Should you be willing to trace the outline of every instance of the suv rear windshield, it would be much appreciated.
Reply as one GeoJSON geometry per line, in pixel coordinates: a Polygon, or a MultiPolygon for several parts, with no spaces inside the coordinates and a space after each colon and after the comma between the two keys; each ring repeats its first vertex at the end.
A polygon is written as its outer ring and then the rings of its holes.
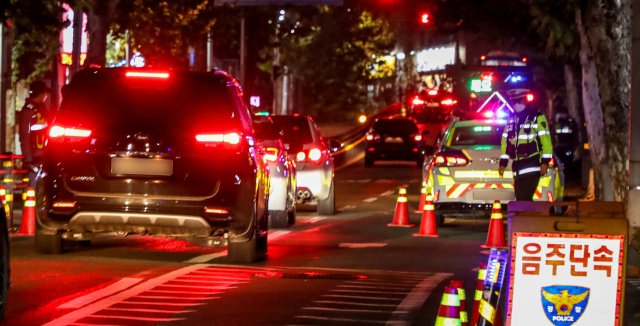
{"type": "Polygon", "coordinates": [[[503,132],[505,126],[487,125],[479,125],[475,126],[458,126],[453,128],[453,132],[449,137],[449,146],[472,146],[477,145],[500,146],[503,132]]]}
{"type": "Polygon", "coordinates": [[[207,76],[187,75],[173,75],[166,82],[154,81],[132,81],[120,76],[85,75],[70,85],[69,89],[66,93],[61,109],[56,119],[64,123],[73,122],[87,123],[104,128],[117,124],[157,124],[159,127],[169,125],[194,129],[240,128],[239,114],[229,88],[221,81],[207,76]]]}
{"type": "Polygon", "coordinates": [[[278,127],[282,128],[284,134],[282,138],[283,143],[290,144],[294,143],[303,144],[308,144],[313,142],[313,136],[310,128],[309,123],[306,117],[282,116],[272,116],[273,121],[278,127]]]}
{"type": "Polygon", "coordinates": [[[405,132],[409,134],[418,133],[418,128],[416,124],[413,120],[403,119],[384,119],[376,121],[373,128],[375,132],[381,133],[398,132],[405,132]]]}

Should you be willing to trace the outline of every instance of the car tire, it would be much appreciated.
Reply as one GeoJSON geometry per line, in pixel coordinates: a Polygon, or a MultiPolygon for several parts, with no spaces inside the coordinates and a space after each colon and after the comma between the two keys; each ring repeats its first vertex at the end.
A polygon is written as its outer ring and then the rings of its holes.
{"type": "Polygon", "coordinates": [[[436,225],[437,227],[441,227],[444,223],[444,217],[442,213],[436,213],[435,216],[436,225]]]}
{"type": "Polygon", "coordinates": [[[9,284],[9,249],[7,243],[3,241],[2,246],[2,256],[0,262],[0,320],[3,317],[6,309],[7,299],[9,284]]]}
{"type": "Polygon", "coordinates": [[[47,234],[42,231],[39,227],[36,227],[34,239],[35,243],[35,248],[36,252],[43,254],[63,254],[63,242],[62,235],[58,232],[54,234],[47,234]]]}
{"type": "Polygon", "coordinates": [[[80,240],[82,241],[78,241],[78,243],[80,247],[89,247],[91,244],[91,240],[80,240]]]}
{"type": "Polygon", "coordinates": [[[296,206],[294,205],[289,209],[287,213],[288,217],[288,224],[290,225],[294,225],[296,222],[296,217],[297,213],[296,206]]]}
{"type": "Polygon", "coordinates": [[[288,225],[288,213],[285,209],[285,211],[270,211],[269,214],[269,228],[278,228],[276,229],[286,228],[288,225]]]}
{"type": "Polygon", "coordinates": [[[258,248],[258,240],[254,232],[254,234],[250,240],[243,242],[229,242],[228,247],[228,261],[231,263],[251,263],[255,262],[257,258],[258,248]]]}
{"type": "Polygon", "coordinates": [[[333,215],[335,212],[335,199],[334,184],[332,180],[331,184],[328,197],[324,200],[319,200],[318,202],[318,206],[317,210],[318,214],[323,215],[333,215]]]}
{"type": "Polygon", "coordinates": [[[365,167],[373,167],[375,163],[375,161],[372,156],[366,155],[365,156],[365,167]]]}

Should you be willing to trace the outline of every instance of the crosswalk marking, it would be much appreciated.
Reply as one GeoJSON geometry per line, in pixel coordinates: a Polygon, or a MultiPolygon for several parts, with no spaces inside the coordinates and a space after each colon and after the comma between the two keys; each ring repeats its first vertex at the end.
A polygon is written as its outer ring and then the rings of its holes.
{"type": "Polygon", "coordinates": [[[363,202],[368,203],[370,203],[377,200],[379,198],[375,197],[370,197],[372,198],[368,198],[364,200],[363,201],[363,202]]]}

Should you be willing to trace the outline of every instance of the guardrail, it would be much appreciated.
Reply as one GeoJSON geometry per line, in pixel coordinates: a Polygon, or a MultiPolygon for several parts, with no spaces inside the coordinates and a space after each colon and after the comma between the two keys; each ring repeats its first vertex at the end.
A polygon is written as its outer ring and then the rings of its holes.
{"type": "MultiPolygon", "coordinates": [[[[2,180],[1,186],[4,187],[6,207],[6,211],[8,214],[8,221],[7,225],[10,230],[14,230],[14,216],[13,212],[14,204],[16,198],[20,201],[23,200],[21,196],[15,197],[16,194],[26,194],[26,190],[29,185],[29,181],[28,177],[29,171],[22,168],[22,161],[24,157],[20,155],[15,155],[9,152],[0,155],[1,168],[0,173],[2,180]]],[[[3,190],[0,188],[0,196],[3,190]]]]}
{"type": "Polygon", "coordinates": [[[332,138],[341,143],[340,146],[331,149],[334,159],[334,163],[336,167],[350,164],[362,158],[365,150],[364,143],[366,133],[371,127],[377,118],[393,116],[403,116],[407,113],[400,103],[394,103],[375,114],[367,118],[367,121],[363,124],[353,129],[332,138]]]}

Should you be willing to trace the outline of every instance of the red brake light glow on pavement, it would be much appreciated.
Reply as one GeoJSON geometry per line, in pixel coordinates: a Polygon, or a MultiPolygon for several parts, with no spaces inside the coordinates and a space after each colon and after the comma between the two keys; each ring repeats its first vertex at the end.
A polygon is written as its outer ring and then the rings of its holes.
{"type": "Polygon", "coordinates": [[[308,156],[310,161],[318,161],[322,159],[322,152],[320,149],[314,148],[309,151],[309,155],[308,156]]]}
{"type": "Polygon", "coordinates": [[[74,208],[75,206],[75,202],[57,202],[53,204],[54,209],[55,208],[74,208]]]}
{"type": "Polygon", "coordinates": [[[277,148],[267,148],[266,147],[264,156],[263,156],[266,161],[270,161],[274,162],[277,161],[279,154],[279,152],[277,148]]]}
{"type": "Polygon", "coordinates": [[[64,136],[73,137],[86,137],[90,136],[91,132],[91,130],[76,129],[69,128],[65,128],[58,126],[52,126],[49,132],[49,136],[53,138],[58,137],[64,136]]]}
{"type": "Polygon", "coordinates": [[[230,213],[228,211],[224,209],[206,208],[205,207],[205,212],[208,214],[226,214],[230,213]]]}
{"type": "Polygon", "coordinates": [[[155,72],[157,73],[147,72],[137,72],[131,71],[124,74],[128,77],[132,77],[153,78],[160,78],[165,79],[169,77],[169,73],[163,73],[155,72]]]}

